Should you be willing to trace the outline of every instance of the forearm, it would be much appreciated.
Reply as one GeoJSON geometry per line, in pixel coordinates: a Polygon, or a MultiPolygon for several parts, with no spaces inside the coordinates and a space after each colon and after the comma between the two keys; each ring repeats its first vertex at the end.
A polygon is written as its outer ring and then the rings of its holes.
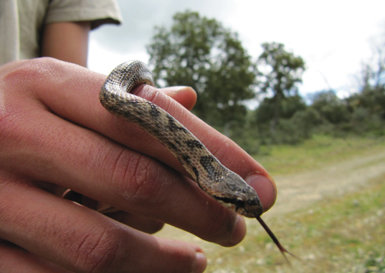
{"type": "Polygon", "coordinates": [[[57,23],[47,24],[44,29],[43,33],[41,49],[41,56],[47,56],[66,61],[78,64],[83,66],[87,66],[88,40],[88,36],[90,29],[90,22],[61,22],[57,23]]]}

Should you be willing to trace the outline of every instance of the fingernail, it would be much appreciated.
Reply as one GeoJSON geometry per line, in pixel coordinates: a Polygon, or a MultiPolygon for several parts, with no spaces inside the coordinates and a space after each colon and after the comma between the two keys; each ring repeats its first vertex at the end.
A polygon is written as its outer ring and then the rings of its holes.
{"type": "Polygon", "coordinates": [[[267,176],[259,174],[253,174],[249,176],[244,180],[249,184],[249,185],[255,189],[258,194],[264,210],[268,210],[274,203],[276,198],[277,192],[276,184],[275,183],[271,177],[267,175],[267,176]]]}
{"type": "Polygon", "coordinates": [[[205,269],[207,265],[207,261],[205,255],[201,252],[197,251],[196,253],[195,262],[193,266],[193,270],[192,273],[200,273],[204,272],[205,269]]]}
{"type": "Polygon", "coordinates": [[[184,86],[170,86],[172,87],[168,87],[164,89],[164,92],[169,95],[175,95],[182,92],[184,92],[190,87],[184,86]]]}

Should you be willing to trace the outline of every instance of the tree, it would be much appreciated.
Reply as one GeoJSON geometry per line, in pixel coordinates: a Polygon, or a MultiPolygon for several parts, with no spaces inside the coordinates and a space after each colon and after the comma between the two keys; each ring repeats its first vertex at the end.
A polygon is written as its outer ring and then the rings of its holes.
{"type": "Polygon", "coordinates": [[[213,125],[223,128],[234,122],[244,122],[246,110],[243,102],[254,97],[254,93],[252,87],[255,81],[255,70],[250,57],[242,45],[236,34],[225,28],[218,21],[201,16],[197,12],[188,11],[174,14],[172,28],[157,27],[150,43],[146,48],[150,56],[150,63],[153,67],[154,76],[159,85],[187,85],[192,87],[197,91],[198,101],[194,110],[196,114],[213,125]]]}
{"type": "MultiPolygon", "coordinates": [[[[306,110],[306,105],[302,97],[298,95],[294,95],[286,98],[281,101],[280,110],[280,118],[290,119],[297,111],[306,110]]],[[[265,98],[259,106],[257,110],[257,123],[264,123],[269,122],[273,119],[274,115],[275,107],[276,107],[275,102],[273,98],[265,98]]]]}
{"type": "Polygon", "coordinates": [[[264,143],[296,143],[304,139],[309,137],[312,128],[309,124],[313,113],[308,112],[307,107],[301,96],[296,95],[286,97],[284,100],[280,100],[280,117],[277,124],[275,124],[274,130],[271,130],[271,125],[273,121],[276,105],[276,103],[273,98],[265,98],[256,110],[255,113],[255,121],[258,128],[260,138],[262,138],[264,143]],[[307,129],[304,131],[299,133],[302,129],[307,129]]]}
{"type": "Polygon", "coordinates": [[[326,91],[322,91],[316,94],[313,99],[312,106],[320,115],[324,120],[332,124],[340,124],[349,121],[350,117],[350,113],[349,113],[347,105],[345,101],[340,99],[333,90],[328,90],[326,91]]]}
{"type": "Polygon", "coordinates": [[[262,44],[263,51],[258,60],[258,71],[259,69],[258,85],[260,92],[270,97],[269,102],[273,109],[271,126],[271,130],[274,131],[282,114],[283,102],[288,96],[297,95],[297,84],[302,82],[302,74],[305,69],[305,62],[301,57],[297,56],[290,52],[286,51],[283,44],[274,42],[272,43],[266,43],[262,44]]]}
{"type": "Polygon", "coordinates": [[[361,74],[359,78],[359,93],[352,96],[348,99],[349,104],[353,111],[356,109],[365,109],[371,115],[377,116],[385,122],[385,34],[373,44],[373,54],[372,59],[363,64],[361,74]]]}

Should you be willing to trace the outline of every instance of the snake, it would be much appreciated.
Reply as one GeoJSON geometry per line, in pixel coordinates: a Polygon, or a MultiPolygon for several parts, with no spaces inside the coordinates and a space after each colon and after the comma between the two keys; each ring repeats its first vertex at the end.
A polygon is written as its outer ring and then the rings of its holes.
{"type": "Polygon", "coordinates": [[[256,218],[275,243],[280,251],[286,259],[285,253],[292,254],[283,247],[277,238],[261,217],[264,210],[257,192],[237,174],[223,165],[194,134],[175,118],[159,106],[132,93],[135,88],[143,84],[155,86],[151,71],[142,61],[132,61],[122,63],[113,69],[106,79],[99,94],[99,98],[102,106],[112,113],[138,125],[162,144],[176,157],[190,177],[195,181],[202,190],[225,206],[244,216],[256,218]]]}

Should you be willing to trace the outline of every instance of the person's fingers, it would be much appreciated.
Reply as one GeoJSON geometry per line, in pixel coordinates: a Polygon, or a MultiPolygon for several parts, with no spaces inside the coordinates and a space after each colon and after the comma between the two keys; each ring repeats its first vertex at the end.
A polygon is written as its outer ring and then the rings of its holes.
{"type": "MultiPolygon", "coordinates": [[[[44,79],[44,83],[35,87],[39,97],[46,106],[59,115],[103,134],[126,146],[156,158],[180,171],[183,169],[181,165],[167,149],[159,143],[154,143],[154,139],[137,126],[132,126],[132,124],[110,114],[102,107],[99,101],[99,95],[100,89],[105,80],[105,76],[90,72],[82,67],[72,66],[64,66],[56,62],[51,62],[48,68],[40,63],[40,70],[56,71],[57,75],[44,79]],[[61,81],[51,81],[61,76],[61,81]],[[63,75],[71,75],[68,79],[63,75]]],[[[151,86],[142,86],[136,90],[135,94],[149,100],[163,108],[183,124],[200,139],[217,158],[225,165],[246,179],[258,192],[265,210],[269,209],[275,201],[276,195],[276,189],[274,183],[264,168],[230,139],[224,136],[182,107],[174,100],[151,86]]],[[[46,73],[42,73],[43,78],[46,73]]]]}
{"type": "Polygon", "coordinates": [[[175,242],[157,238],[135,230],[112,220],[96,212],[75,204],[34,187],[15,177],[2,175],[0,197],[0,237],[21,247],[27,251],[74,272],[115,272],[202,272],[206,264],[202,250],[198,247],[187,243],[175,242]],[[148,257],[151,257],[151,263],[148,262],[148,257]]]}
{"type": "MultiPolygon", "coordinates": [[[[245,235],[245,225],[235,215],[201,192],[201,190],[187,182],[184,178],[167,169],[161,164],[142,155],[143,152],[155,157],[178,169],[179,164],[164,147],[135,126],[108,113],[99,103],[98,94],[105,77],[80,67],[51,60],[37,60],[20,67],[6,76],[7,83],[13,87],[12,94],[6,92],[3,96],[8,105],[0,125],[5,129],[2,136],[7,137],[11,145],[5,146],[0,155],[4,167],[31,176],[36,180],[47,181],[71,188],[96,200],[103,201],[130,212],[170,223],[192,232],[205,239],[227,245],[236,244],[245,235]],[[126,146],[139,150],[139,154],[113,143],[87,128],[91,128],[126,146]],[[74,125],[74,121],[86,128],[74,125]],[[55,113],[46,112],[46,108],[55,113]],[[36,82],[36,77],[42,81],[36,82]]],[[[194,123],[189,127],[209,146],[215,147],[213,151],[225,162],[225,155],[238,160],[226,164],[230,167],[232,163],[235,170],[244,176],[257,173],[258,185],[268,184],[266,197],[261,196],[262,202],[267,203],[263,198],[275,199],[275,192],[271,182],[266,177],[266,172],[240,148],[195,117],[169,97],[150,88],[141,88],[149,91],[149,99],[164,107],[185,124],[194,123]],[[232,151],[231,156],[217,151],[232,151]],[[221,143],[221,150],[216,147],[217,143],[221,143]]]]}
{"type": "MultiPolygon", "coordinates": [[[[88,129],[77,126],[45,110],[39,101],[33,97],[26,101],[27,95],[25,90],[31,90],[31,80],[26,76],[31,68],[33,73],[39,70],[39,75],[29,75],[44,79],[44,75],[57,70],[63,70],[62,65],[48,70],[43,68],[39,69],[30,66],[22,68],[28,70],[21,74],[25,77],[23,82],[18,81],[17,75],[9,75],[7,81],[15,88],[11,95],[6,93],[8,105],[13,107],[13,113],[4,118],[0,124],[4,127],[3,136],[7,139],[7,143],[0,153],[0,160],[3,168],[15,173],[22,173],[38,181],[48,181],[64,187],[68,187],[80,193],[118,208],[132,213],[172,224],[191,232],[205,239],[225,245],[231,245],[240,241],[245,236],[245,224],[234,213],[223,207],[213,199],[206,196],[197,186],[193,185],[183,177],[165,167],[156,161],[116,144],[88,129]]],[[[70,66],[76,71],[62,72],[59,82],[65,81],[68,73],[75,77],[86,70],[77,71],[78,66],[70,66]]],[[[51,92],[57,92],[61,94],[51,94],[64,104],[69,103],[55,87],[51,92]]],[[[32,96],[37,91],[32,87],[32,96]]],[[[90,73],[87,78],[97,74],[90,73]]],[[[85,88],[86,83],[79,83],[85,88]]],[[[67,105],[70,110],[74,105],[67,105]]],[[[59,91],[66,93],[65,88],[59,91]]],[[[102,113],[106,113],[102,107],[102,113]]],[[[8,111],[12,110],[9,106],[8,111]]]]}
{"type": "MultiPolygon", "coordinates": [[[[172,224],[189,231],[205,239],[227,245],[234,244],[243,238],[245,232],[243,223],[235,222],[235,214],[223,207],[213,199],[209,198],[183,177],[153,159],[127,149],[108,140],[92,131],[72,124],[48,112],[34,109],[27,111],[28,107],[33,107],[33,102],[29,101],[25,102],[19,101],[19,105],[24,111],[12,115],[12,131],[8,126],[3,133],[8,136],[7,141],[8,145],[0,151],[0,160],[3,168],[14,173],[20,173],[39,181],[49,181],[61,186],[70,188],[95,200],[101,201],[122,210],[172,224]],[[213,214],[218,218],[213,220],[213,214]]],[[[3,119],[3,123],[8,121],[3,119]]]]}

